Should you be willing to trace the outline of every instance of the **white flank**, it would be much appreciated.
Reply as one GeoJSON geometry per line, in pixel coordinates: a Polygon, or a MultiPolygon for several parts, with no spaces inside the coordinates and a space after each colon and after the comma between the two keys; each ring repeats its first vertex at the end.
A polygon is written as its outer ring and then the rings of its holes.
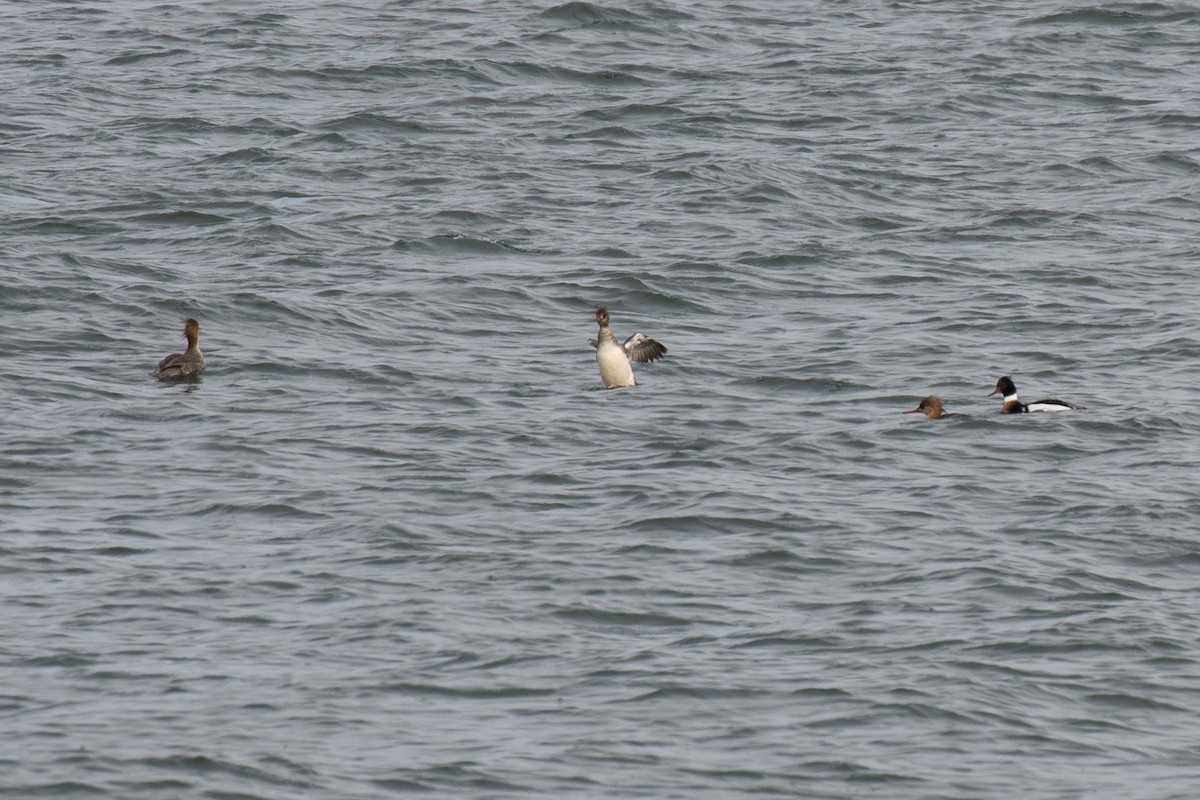
{"type": "Polygon", "coordinates": [[[1038,403],[1034,402],[1027,406],[1029,412],[1058,412],[1072,410],[1069,406],[1054,404],[1038,403]]]}

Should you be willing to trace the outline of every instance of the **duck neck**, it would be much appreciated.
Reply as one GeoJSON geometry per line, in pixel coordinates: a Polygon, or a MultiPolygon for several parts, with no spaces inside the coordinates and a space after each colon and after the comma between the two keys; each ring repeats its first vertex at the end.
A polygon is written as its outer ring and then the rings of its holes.
{"type": "Polygon", "coordinates": [[[616,339],[608,324],[600,323],[599,326],[598,337],[598,341],[602,342],[606,341],[616,343],[616,339]]]}

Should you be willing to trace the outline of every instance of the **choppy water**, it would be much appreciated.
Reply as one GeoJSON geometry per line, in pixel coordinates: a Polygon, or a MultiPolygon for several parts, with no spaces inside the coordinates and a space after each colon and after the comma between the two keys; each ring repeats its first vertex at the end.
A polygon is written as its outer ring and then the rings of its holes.
{"type": "Polygon", "coordinates": [[[0,795],[21,798],[710,798],[1193,798],[1200,783],[1200,495],[1197,491],[1200,271],[1199,11],[1180,3],[463,3],[120,2],[9,3],[0,10],[0,589],[0,795]],[[588,341],[599,304],[611,308],[618,335],[645,330],[670,348],[632,390],[602,391],[588,341]],[[209,368],[195,387],[155,383],[146,372],[180,345],[181,317],[199,317],[209,368]],[[1089,406],[1075,415],[1000,416],[989,389],[1011,373],[1027,401],[1051,395],[1089,406]],[[933,422],[898,414],[931,392],[971,418],[933,422]]]}

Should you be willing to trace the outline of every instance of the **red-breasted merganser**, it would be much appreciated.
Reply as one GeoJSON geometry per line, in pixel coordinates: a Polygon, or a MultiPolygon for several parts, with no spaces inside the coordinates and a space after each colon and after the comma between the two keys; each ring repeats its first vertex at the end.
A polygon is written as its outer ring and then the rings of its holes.
{"type": "Polygon", "coordinates": [[[906,414],[922,413],[929,419],[941,419],[953,417],[963,417],[968,416],[963,414],[945,412],[942,400],[935,396],[931,395],[923,398],[915,409],[908,411],[900,412],[906,414]]]}
{"type": "Polygon", "coordinates": [[[198,344],[199,333],[200,329],[197,320],[190,318],[186,318],[184,326],[184,335],[187,340],[188,346],[185,352],[170,355],[161,360],[154,371],[150,374],[160,380],[174,380],[193,376],[200,372],[205,366],[205,361],[198,344]]]}
{"type": "Polygon", "coordinates": [[[999,394],[1003,396],[1002,413],[1054,412],[1083,409],[1086,407],[1055,399],[1045,399],[1027,404],[1020,403],[1015,384],[1009,376],[1003,376],[998,381],[995,388],[988,396],[999,394]]]}
{"type": "Polygon", "coordinates": [[[602,307],[596,311],[595,320],[599,326],[598,339],[589,341],[596,349],[596,359],[605,388],[626,387],[636,385],[631,362],[648,362],[663,357],[667,351],[665,346],[639,332],[632,335],[622,344],[618,343],[609,326],[610,317],[606,308],[602,307]]]}

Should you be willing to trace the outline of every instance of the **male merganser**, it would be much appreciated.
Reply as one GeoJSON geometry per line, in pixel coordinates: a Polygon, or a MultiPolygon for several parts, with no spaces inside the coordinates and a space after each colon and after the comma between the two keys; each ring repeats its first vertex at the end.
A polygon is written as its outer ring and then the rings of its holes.
{"type": "Polygon", "coordinates": [[[661,343],[638,332],[629,337],[623,344],[619,344],[609,326],[610,317],[606,308],[602,307],[596,311],[595,320],[599,326],[598,339],[589,341],[596,350],[596,359],[605,388],[626,387],[636,385],[631,362],[649,362],[664,356],[668,350],[661,343]]]}
{"type": "Polygon", "coordinates": [[[1015,384],[1009,376],[1003,376],[998,381],[995,388],[988,396],[999,394],[1003,396],[1002,413],[1054,412],[1083,409],[1086,407],[1055,399],[1045,399],[1024,405],[1019,400],[1015,384]]]}
{"type": "Polygon", "coordinates": [[[150,374],[160,380],[174,380],[193,376],[200,372],[205,366],[205,361],[202,353],[198,345],[199,331],[199,324],[194,318],[186,318],[184,326],[184,335],[187,340],[188,346],[185,352],[172,354],[161,360],[154,371],[150,374]]]}
{"type": "Polygon", "coordinates": [[[928,419],[941,419],[953,417],[963,417],[968,416],[963,414],[945,412],[942,400],[935,396],[931,395],[923,398],[915,409],[903,412],[905,414],[924,413],[928,419]]]}

